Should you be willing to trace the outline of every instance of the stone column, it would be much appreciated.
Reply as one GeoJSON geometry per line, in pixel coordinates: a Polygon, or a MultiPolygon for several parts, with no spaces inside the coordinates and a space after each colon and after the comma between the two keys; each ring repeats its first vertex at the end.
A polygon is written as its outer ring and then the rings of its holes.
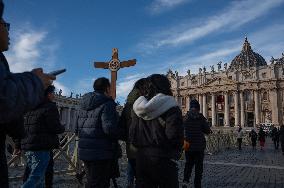
{"type": "Polygon", "coordinates": [[[186,111],[189,111],[190,105],[190,95],[187,95],[186,98],[186,111]]]}
{"type": "Polygon", "coordinates": [[[224,114],[225,124],[226,128],[228,126],[230,126],[230,122],[229,117],[230,110],[228,96],[228,92],[224,92],[224,96],[225,110],[224,114]]]}
{"type": "Polygon", "coordinates": [[[207,101],[207,97],[206,92],[203,96],[203,114],[205,118],[208,118],[208,108],[207,101]]]}
{"type": "Polygon", "coordinates": [[[240,124],[243,128],[245,124],[245,111],[244,96],[244,92],[242,91],[240,91],[240,99],[241,113],[240,111],[241,117],[241,124],[240,124]]]}
{"type": "Polygon", "coordinates": [[[199,95],[199,99],[198,99],[200,106],[200,113],[203,113],[203,97],[202,96],[204,95],[200,94],[199,95]]]}
{"type": "Polygon", "coordinates": [[[240,125],[239,114],[239,93],[238,91],[234,91],[234,104],[235,118],[235,125],[236,127],[240,125]]]}
{"type": "Polygon", "coordinates": [[[271,100],[272,114],[272,123],[277,126],[279,126],[279,115],[278,100],[277,88],[274,88],[270,90],[270,94],[269,96],[271,100]]]}
{"type": "Polygon", "coordinates": [[[211,102],[212,102],[211,106],[212,118],[212,126],[216,126],[217,122],[216,124],[216,97],[214,93],[212,93],[212,98],[211,102]]]}
{"type": "Polygon", "coordinates": [[[260,107],[259,100],[259,92],[260,91],[256,90],[254,92],[254,103],[255,119],[255,126],[260,124],[260,110],[258,109],[260,109],[259,105],[260,107]]]}
{"type": "Polygon", "coordinates": [[[71,118],[71,108],[68,108],[67,113],[67,119],[65,127],[68,131],[70,129],[70,125],[71,121],[70,122],[71,118]]]}

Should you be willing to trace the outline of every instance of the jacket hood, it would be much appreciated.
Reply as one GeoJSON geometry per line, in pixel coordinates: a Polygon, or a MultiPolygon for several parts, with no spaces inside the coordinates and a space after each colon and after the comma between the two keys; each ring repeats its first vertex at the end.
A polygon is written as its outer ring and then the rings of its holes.
{"type": "Polygon", "coordinates": [[[206,117],[202,116],[204,115],[199,112],[194,110],[189,110],[188,115],[189,118],[192,119],[201,119],[206,117]]]}
{"type": "Polygon", "coordinates": [[[92,92],[85,94],[82,98],[80,102],[80,107],[84,110],[88,110],[86,111],[92,110],[105,103],[109,101],[113,101],[114,103],[113,99],[101,93],[95,92],[92,92]]]}
{"type": "Polygon", "coordinates": [[[174,97],[166,95],[159,93],[150,100],[149,101],[143,96],[139,97],[134,103],[133,105],[133,109],[135,113],[137,116],[142,118],[145,120],[150,120],[154,119],[158,117],[164,113],[168,110],[173,107],[178,106],[178,105],[174,97]]]}

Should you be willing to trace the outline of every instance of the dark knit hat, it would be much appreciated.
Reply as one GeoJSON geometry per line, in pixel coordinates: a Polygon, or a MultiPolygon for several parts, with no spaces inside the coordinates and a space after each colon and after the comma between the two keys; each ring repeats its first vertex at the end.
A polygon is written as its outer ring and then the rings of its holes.
{"type": "Polygon", "coordinates": [[[194,108],[199,110],[200,108],[200,106],[199,102],[195,99],[194,99],[190,101],[190,109],[194,108]]]}
{"type": "Polygon", "coordinates": [[[4,4],[2,0],[0,0],[0,18],[1,20],[3,15],[4,9],[4,4]]]}

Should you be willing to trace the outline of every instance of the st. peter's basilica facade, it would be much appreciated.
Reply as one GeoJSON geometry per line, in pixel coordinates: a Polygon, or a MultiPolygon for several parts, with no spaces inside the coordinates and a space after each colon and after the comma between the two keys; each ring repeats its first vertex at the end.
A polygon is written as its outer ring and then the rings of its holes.
{"type": "Polygon", "coordinates": [[[209,121],[214,126],[222,126],[227,127],[232,126],[255,127],[263,123],[271,123],[276,126],[281,125],[283,121],[284,101],[283,102],[284,82],[284,54],[278,59],[271,58],[269,65],[262,56],[254,52],[246,38],[240,54],[235,57],[229,65],[225,63],[222,68],[222,62],[218,63],[216,69],[213,65],[208,72],[205,67],[199,69],[199,74],[191,74],[189,69],[186,76],[179,76],[177,72],[168,71],[167,75],[171,82],[174,95],[178,101],[184,114],[189,110],[189,101],[194,98],[199,101],[201,108],[201,112],[209,121]]]}

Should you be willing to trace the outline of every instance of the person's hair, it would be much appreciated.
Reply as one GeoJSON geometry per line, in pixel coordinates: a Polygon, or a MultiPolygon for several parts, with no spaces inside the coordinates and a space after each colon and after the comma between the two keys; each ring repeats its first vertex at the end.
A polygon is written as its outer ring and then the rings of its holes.
{"type": "Polygon", "coordinates": [[[104,77],[100,77],[102,78],[99,78],[94,81],[93,88],[96,92],[103,93],[107,91],[107,87],[108,88],[110,87],[110,83],[108,79],[104,77]]]}
{"type": "Polygon", "coordinates": [[[56,92],[55,91],[55,87],[52,85],[48,86],[45,90],[44,95],[46,98],[48,95],[48,94],[56,92]]]}
{"type": "Polygon", "coordinates": [[[142,78],[137,81],[135,83],[133,87],[133,89],[137,89],[139,92],[139,93],[141,96],[146,94],[146,92],[148,89],[148,84],[149,86],[148,81],[148,79],[146,78],[142,78]]]}
{"type": "Polygon", "coordinates": [[[147,92],[147,98],[150,99],[159,93],[165,94],[166,95],[173,96],[173,94],[171,90],[171,86],[170,82],[166,76],[159,74],[154,74],[146,78],[149,80],[149,84],[147,92]]]}

